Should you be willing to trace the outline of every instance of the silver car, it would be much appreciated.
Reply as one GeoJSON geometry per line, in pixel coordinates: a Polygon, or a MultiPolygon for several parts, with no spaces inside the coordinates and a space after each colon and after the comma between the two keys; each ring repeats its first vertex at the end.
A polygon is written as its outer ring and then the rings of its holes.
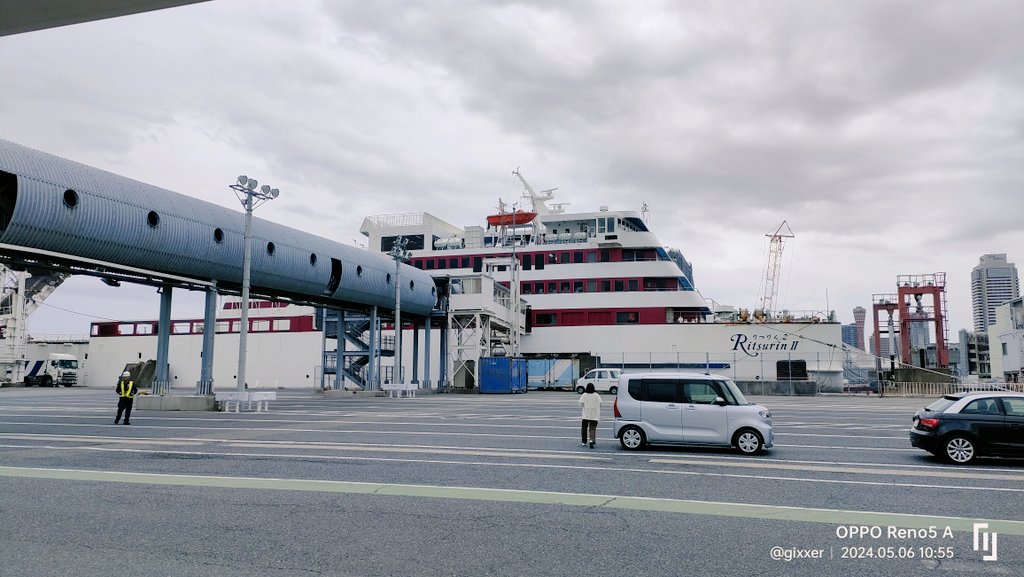
{"type": "Polygon", "coordinates": [[[743,454],[753,455],[773,446],[773,433],[771,413],[767,408],[748,402],[733,382],[724,376],[693,373],[627,373],[620,376],[618,392],[614,405],[614,435],[626,450],[637,450],[649,443],[679,444],[705,446],[733,447],[743,454]]]}

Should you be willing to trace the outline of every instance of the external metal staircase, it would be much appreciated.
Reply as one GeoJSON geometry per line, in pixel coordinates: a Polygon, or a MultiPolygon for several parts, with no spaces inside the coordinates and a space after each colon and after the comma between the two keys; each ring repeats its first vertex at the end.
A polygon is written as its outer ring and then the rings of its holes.
{"type": "MultiPolygon", "coordinates": [[[[323,371],[326,380],[333,387],[340,373],[345,379],[354,383],[360,387],[365,388],[369,385],[369,365],[371,361],[371,321],[368,316],[361,313],[345,312],[342,333],[345,345],[332,351],[324,351],[323,371]],[[339,349],[341,350],[342,362],[338,363],[339,349]]],[[[337,341],[339,337],[338,327],[340,318],[338,311],[327,310],[324,320],[325,338],[337,341]]],[[[384,335],[379,338],[379,357],[394,356],[394,336],[384,335]]],[[[387,375],[380,375],[377,380],[387,380],[387,375]]],[[[390,367],[380,367],[386,372],[390,367]]]]}

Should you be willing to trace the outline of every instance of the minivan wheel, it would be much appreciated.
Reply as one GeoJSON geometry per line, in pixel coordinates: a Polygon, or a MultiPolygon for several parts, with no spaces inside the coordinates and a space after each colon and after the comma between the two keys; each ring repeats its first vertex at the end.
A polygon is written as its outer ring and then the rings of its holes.
{"type": "Polygon", "coordinates": [[[754,455],[759,453],[763,447],[763,440],[760,433],[752,429],[744,429],[737,432],[734,441],[734,445],[742,454],[749,455],[754,455]]]}
{"type": "Polygon", "coordinates": [[[623,448],[629,450],[639,450],[646,444],[646,438],[643,430],[635,426],[627,426],[621,431],[620,438],[620,443],[623,448]]]}
{"type": "Polygon", "coordinates": [[[959,435],[954,435],[947,439],[945,445],[946,456],[948,460],[956,464],[967,464],[975,459],[977,452],[974,442],[969,438],[959,435]]]}
{"type": "Polygon", "coordinates": [[[581,395],[585,392],[585,388],[582,386],[577,386],[576,388],[576,392],[581,395]]]}
{"type": "Polygon", "coordinates": [[[609,393],[612,395],[617,395],[618,390],[617,386],[612,386],[611,388],[610,386],[609,393]]]}

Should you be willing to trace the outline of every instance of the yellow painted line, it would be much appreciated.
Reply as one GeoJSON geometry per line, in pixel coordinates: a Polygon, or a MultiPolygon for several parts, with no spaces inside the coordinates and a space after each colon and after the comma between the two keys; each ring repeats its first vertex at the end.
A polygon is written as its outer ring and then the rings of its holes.
{"type": "Polygon", "coordinates": [[[1024,536],[1024,522],[998,519],[974,519],[955,517],[841,510],[626,496],[505,489],[319,480],[212,476],[40,468],[0,467],[0,477],[97,482],[106,482],[191,487],[336,493],[535,504],[549,504],[598,509],[613,509],[780,521],[879,526],[910,528],[948,527],[955,531],[972,532],[975,522],[988,522],[990,531],[1011,535],[1024,536]]]}

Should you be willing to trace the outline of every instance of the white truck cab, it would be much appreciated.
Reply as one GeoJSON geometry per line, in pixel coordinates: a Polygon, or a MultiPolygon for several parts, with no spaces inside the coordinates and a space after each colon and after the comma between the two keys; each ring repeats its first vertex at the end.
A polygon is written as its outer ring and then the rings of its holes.
{"type": "Polygon", "coordinates": [[[62,385],[66,387],[70,387],[78,384],[79,361],[74,355],[63,353],[49,353],[45,360],[29,362],[24,377],[24,383],[27,388],[34,385],[45,386],[51,386],[62,385]]]}

